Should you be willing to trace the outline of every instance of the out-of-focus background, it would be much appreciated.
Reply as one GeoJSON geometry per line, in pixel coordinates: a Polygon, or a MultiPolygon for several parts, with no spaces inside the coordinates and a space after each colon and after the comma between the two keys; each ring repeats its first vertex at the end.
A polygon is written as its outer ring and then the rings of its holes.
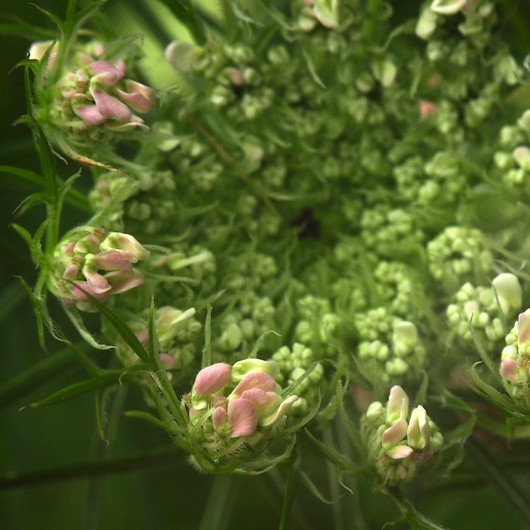
{"type": "MultiPolygon", "coordinates": [[[[35,270],[25,244],[9,225],[15,221],[33,231],[43,219],[45,213],[37,207],[18,219],[14,211],[27,193],[36,191],[29,185],[2,172],[0,180],[0,478],[12,473],[21,474],[20,485],[0,490],[0,530],[138,530],[142,529],[174,530],[269,529],[277,527],[282,503],[282,474],[271,474],[261,477],[210,477],[196,472],[188,463],[185,456],[174,449],[166,435],[154,427],[125,417],[119,412],[125,399],[128,409],[141,408],[141,397],[135,389],[123,389],[110,396],[109,417],[109,447],[102,443],[97,432],[94,396],[87,395],[57,405],[31,410],[18,410],[25,404],[45,396],[67,384],[87,377],[80,366],[72,357],[60,357],[63,347],[49,336],[47,354],[39,347],[34,316],[17,276],[23,276],[30,284],[35,278],[35,270]],[[59,357],[53,376],[30,381],[23,393],[12,393],[6,384],[43,360],[59,357]]],[[[14,68],[17,62],[26,56],[29,40],[0,31],[0,134],[0,164],[17,166],[38,171],[38,163],[29,130],[23,125],[14,125],[15,120],[26,111],[22,68],[14,68]]],[[[507,504],[494,491],[478,482],[470,481],[457,489],[441,488],[419,504],[434,519],[455,530],[518,528],[507,504]]],[[[306,490],[297,487],[291,528],[330,528],[334,507],[321,503],[306,490]]],[[[530,1],[513,2],[513,31],[507,26],[506,31],[518,57],[530,52],[530,1]]],[[[369,516],[371,528],[379,528],[393,510],[382,495],[373,496],[365,485],[366,496],[346,502],[346,508],[354,520],[357,501],[369,516]]],[[[54,28],[35,6],[23,0],[2,0],[0,24],[8,24],[13,17],[21,17],[30,24],[54,28]]],[[[110,19],[118,25],[132,0],[110,0],[107,6],[110,19]]],[[[39,6],[63,14],[66,1],[35,0],[39,6]]],[[[82,216],[67,206],[63,226],[69,226],[82,221],[82,216]]],[[[417,13],[419,1],[396,2],[396,8],[417,13]]],[[[520,470],[519,483],[530,492],[530,470],[520,470]]],[[[67,176],[78,169],[75,164],[58,162],[58,168],[67,176]]],[[[90,187],[90,177],[86,169],[77,184],[84,191],[90,187]]],[[[156,4],[155,0],[133,0],[143,5],[156,4]]],[[[67,334],[73,339],[75,333],[62,321],[67,334]]],[[[129,20],[123,31],[132,32],[129,20]]],[[[105,352],[95,354],[102,363],[105,352]]]]}

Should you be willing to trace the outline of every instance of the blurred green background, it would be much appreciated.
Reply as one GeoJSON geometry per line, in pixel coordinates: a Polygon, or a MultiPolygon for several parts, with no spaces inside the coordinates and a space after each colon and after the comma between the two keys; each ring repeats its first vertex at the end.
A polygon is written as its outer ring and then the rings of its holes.
{"type": "MultiPolygon", "coordinates": [[[[90,394],[68,402],[33,410],[19,410],[24,404],[43,397],[67,384],[87,377],[77,362],[66,355],[53,376],[31,381],[25,391],[11,394],[6,384],[45,359],[60,355],[61,345],[49,338],[47,355],[38,345],[35,320],[16,275],[22,276],[31,284],[36,274],[26,246],[10,226],[15,220],[31,231],[42,221],[45,212],[37,207],[18,219],[13,211],[26,194],[35,190],[11,176],[1,173],[0,214],[0,345],[0,530],[183,529],[271,529],[277,527],[281,511],[283,474],[271,474],[261,477],[211,477],[199,474],[189,466],[184,455],[173,449],[165,434],[146,424],[123,417],[122,408],[141,408],[141,397],[135,389],[122,389],[111,396],[109,404],[110,445],[106,448],[97,435],[94,399],[90,394]],[[5,478],[11,473],[22,473],[27,483],[6,489],[5,478]]],[[[460,487],[438,489],[420,502],[420,507],[434,519],[455,530],[520,528],[509,506],[499,494],[484,482],[464,476],[460,487]]],[[[1,126],[0,163],[39,171],[30,133],[25,126],[12,124],[25,110],[22,69],[12,69],[26,53],[29,41],[3,32],[0,36],[2,49],[0,56],[0,120],[1,126]]],[[[351,497],[345,491],[341,504],[343,528],[352,528],[356,512],[361,506],[367,517],[369,528],[379,528],[386,517],[396,516],[383,495],[372,494],[366,483],[362,495],[351,497]]],[[[299,485],[290,528],[331,528],[337,519],[337,508],[320,502],[299,485]]],[[[514,2],[513,28],[504,29],[519,58],[530,51],[530,1],[514,2]]],[[[2,0],[2,23],[9,22],[11,16],[18,16],[32,24],[47,25],[46,18],[34,5],[16,0],[2,0]]],[[[517,482],[530,493],[530,468],[517,470],[517,482]]],[[[38,0],[39,5],[58,13],[63,13],[66,2],[38,0]]],[[[80,222],[83,217],[67,207],[64,218],[64,227],[80,222]]],[[[80,189],[89,189],[90,179],[86,170],[78,183],[80,189]]],[[[78,169],[71,163],[67,168],[59,161],[58,165],[66,176],[78,169]]],[[[400,2],[410,12],[417,11],[418,1],[400,2]]],[[[127,6],[132,2],[110,0],[109,9],[127,6]]],[[[76,334],[61,320],[69,337],[76,334]]],[[[325,484],[325,476],[314,479],[325,484]]],[[[97,354],[103,363],[105,352],[97,354]]]]}

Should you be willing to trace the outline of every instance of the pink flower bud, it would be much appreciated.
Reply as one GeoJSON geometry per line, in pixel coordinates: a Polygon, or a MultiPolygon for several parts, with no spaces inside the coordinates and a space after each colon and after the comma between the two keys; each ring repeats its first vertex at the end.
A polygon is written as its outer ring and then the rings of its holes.
{"type": "Polygon", "coordinates": [[[119,89],[115,90],[120,95],[120,99],[127,103],[131,108],[137,112],[145,113],[152,109],[155,105],[155,93],[153,89],[136,81],[130,80],[125,80],[126,91],[119,89]]]}
{"type": "Polygon", "coordinates": [[[245,391],[241,394],[241,398],[246,399],[252,402],[259,416],[270,415],[275,410],[276,410],[282,401],[280,395],[275,392],[265,391],[258,388],[254,388],[245,391]]]}
{"type": "Polygon", "coordinates": [[[502,377],[510,382],[515,383],[516,381],[517,363],[514,359],[508,358],[502,360],[500,369],[502,377]]]}
{"type": "Polygon", "coordinates": [[[144,279],[142,273],[134,269],[127,271],[113,271],[106,274],[105,278],[111,286],[112,288],[110,292],[113,294],[117,294],[125,292],[134,288],[142,284],[144,279]]]}
{"type": "Polygon", "coordinates": [[[385,430],[382,434],[382,439],[383,445],[395,445],[399,443],[406,436],[407,432],[407,423],[404,418],[400,418],[390,427],[385,430]]]}
{"type": "Polygon", "coordinates": [[[115,80],[112,84],[107,86],[114,86],[117,82],[123,78],[124,74],[124,70],[117,67],[111,64],[106,61],[94,61],[89,64],[88,68],[94,76],[98,76],[101,74],[107,74],[109,82],[113,77],[115,80]]]}
{"type": "Polygon", "coordinates": [[[69,280],[71,280],[77,277],[80,272],[80,267],[75,264],[71,264],[66,267],[66,268],[63,274],[63,278],[69,280]]]}
{"type": "Polygon", "coordinates": [[[104,303],[108,301],[108,292],[95,292],[87,281],[79,281],[70,287],[70,292],[78,301],[89,302],[90,300],[87,295],[87,293],[92,296],[97,300],[104,303]]]}
{"type": "Polygon", "coordinates": [[[390,458],[395,459],[403,459],[409,457],[413,453],[413,449],[406,445],[398,445],[385,452],[390,458]]]}
{"type": "Polygon", "coordinates": [[[519,348],[521,348],[530,341],[530,309],[527,309],[524,313],[519,314],[518,321],[518,344],[519,348]]]}
{"type": "Polygon", "coordinates": [[[225,408],[218,406],[214,411],[212,415],[212,419],[215,431],[219,434],[223,434],[223,432],[226,426],[227,418],[227,413],[225,408]]]}
{"type": "Polygon", "coordinates": [[[132,114],[130,118],[126,123],[114,124],[106,124],[106,128],[113,131],[120,132],[125,132],[135,128],[139,128],[143,130],[149,130],[149,128],[144,122],[141,118],[133,114],[132,114]]]}
{"type": "Polygon", "coordinates": [[[257,415],[253,403],[246,399],[240,398],[236,398],[228,402],[228,417],[230,437],[233,438],[243,436],[249,436],[255,433],[257,429],[257,415]]]}
{"type": "Polygon", "coordinates": [[[108,250],[95,255],[89,261],[94,264],[97,268],[108,271],[117,270],[128,270],[132,269],[132,260],[136,261],[135,255],[117,250],[108,250]]]}
{"type": "Polygon", "coordinates": [[[216,363],[199,371],[197,375],[193,386],[192,393],[199,396],[209,396],[223,389],[230,380],[231,374],[231,367],[225,363],[216,363]]]}
{"type": "Polygon", "coordinates": [[[391,388],[387,405],[387,420],[389,423],[393,423],[399,418],[406,418],[408,414],[408,397],[404,391],[400,386],[396,385],[391,388]]]}
{"type": "Polygon", "coordinates": [[[72,108],[75,114],[89,125],[99,125],[104,124],[107,118],[100,113],[96,105],[86,105],[78,107],[74,106],[72,108]]]}
{"type": "Polygon", "coordinates": [[[111,232],[102,242],[100,246],[101,250],[117,250],[125,252],[128,254],[128,260],[131,256],[130,262],[134,263],[145,259],[149,256],[149,252],[131,235],[117,232],[111,232]]]}
{"type": "Polygon", "coordinates": [[[236,387],[232,393],[232,395],[237,396],[250,389],[260,389],[266,391],[272,391],[276,389],[276,383],[273,377],[263,372],[251,372],[246,375],[236,387]]]}
{"type": "Polygon", "coordinates": [[[407,437],[408,445],[414,449],[421,450],[425,449],[430,444],[430,435],[427,414],[425,408],[421,406],[419,406],[412,410],[407,431],[407,437]]]}
{"type": "Polygon", "coordinates": [[[96,88],[91,87],[90,92],[96,104],[97,108],[101,115],[105,116],[105,118],[125,122],[129,120],[132,114],[128,106],[113,96],[112,96],[107,93],[96,88]]]}
{"type": "Polygon", "coordinates": [[[82,273],[86,279],[91,289],[95,293],[103,293],[107,292],[111,290],[111,286],[105,277],[98,273],[96,269],[88,262],[83,268],[82,273]]]}

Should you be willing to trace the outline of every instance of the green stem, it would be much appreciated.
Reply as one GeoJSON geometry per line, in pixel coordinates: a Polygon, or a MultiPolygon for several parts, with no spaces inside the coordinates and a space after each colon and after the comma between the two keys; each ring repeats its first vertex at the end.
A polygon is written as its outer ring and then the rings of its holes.
{"type": "Polygon", "coordinates": [[[38,363],[12,379],[0,387],[0,409],[6,407],[34,390],[39,386],[50,381],[50,376],[58,375],[68,368],[76,364],[76,358],[69,349],[64,349],[47,357],[38,363]]]}
{"type": "Polygon", "coordinates": [[[179,400],[172,385],[167,376],[167,374],[163,369],[156,372],[152,372],[151,375],[157,384],[163,394],[173,418],[179,427],[186,428],[186,422],[181,410],[179,400]]]}
{"type": "Polygon", "coordinates": [[[527,528],[530,528],[530,504],[512,476],[508,476],[503,468],[499,467],[494,460],[475,439],[469,438],[466,443],[467,452],[474,461],[478,469],[489,478],[492,485],[497,488],[515,509],[516,513],[525,524],[527,528]]]}
{"type": "Polygon", "coordinates": [[[74,464],[68,464],[54,468],[32,471],[25,473],[7,473],[0,476],[0,490],[5,489],[19,488],[34,485],[39,485],[53,482],[66,481],[129,472],[133,472],[160,467],[165,468],[172,466],[185,467],[186,463],[184,459],[178,460],[172,457],[182,454],[176,448],[165,448],[138,455],[121,457],[110,460],[98,460],[74,464]]]}
{"type": "MultiPolygon", "coordinates": [[[[344,522],[342,512],[342,505],[336,469],[329,459],[326,459],[326,467],[330,491],[331,500],[334,501],[331,507],[333,512],[334,526],[335,530],[344,530],[344,522]]],[[[325,444],[331,447],[335,447],[334,437],[329,425],[323,431],[323,440],[325,444]]]]}
{"type": "Polygon", "coordinates": [[[210,529],[223,530],[229,528],[231,516],[237,493],[237,488],[236,477],[233,475],[217,475],[214,479],[210,490],[206,506],[198,530],[212,530],[210,529]]]}

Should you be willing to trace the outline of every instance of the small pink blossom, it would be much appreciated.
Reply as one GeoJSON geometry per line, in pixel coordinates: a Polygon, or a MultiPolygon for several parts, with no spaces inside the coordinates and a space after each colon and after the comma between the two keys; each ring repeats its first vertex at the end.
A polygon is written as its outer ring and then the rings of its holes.
{"type": "Polygon", "coordinates": [[[276,389],[276,382],[272,376],[263,372],[251,372],[244,376],[244,377],[234,390],[232,394],[236,396],[241,394],[247,390],[254,389],[261,389],[265,391],[272,391],[276,389]]]}
{"type": "Polygon", "coordinates": [[[527,309],[524,313],[519,314],[518,321],[518,345],[520,349],[527,344],[530,340],[530,309],[527,309]]]}
{"type": "Polygon", "coordinates": [[[118,250],[107,250],[94,255],[90,260],[97,268],[109,271],[116,270],[131,270],[133,266],[132,263],[137,261],[134,255],[126,252],[122,252],[118,250]]]}
{"type": "Polygon", "coordinates": [[[390,427],[385,430],[382,434],[382,440],[384,445],[395,445],[399,443],[406,436],[407,432],[407,423],[404,418],[400,418],[390,427]]]}
{"type": "Polygon", "coordinates": [[[105,274],[105,278],[112,287],[111,294],[117,294],[122,293],[134,288],[142,284],[144,280],[142,273],[134,268],[130,270],[121,271],[113,271],[105,274]]]}
{"type": "Polygon", "coordinates": [[[153,89],[136,81],[130,80],[124,80],[126,91],[122,90],[118,88],[116,91],[121,100],[125,101],[131,108],[137,112],[145,113],[151,110],[155,104],[155,93],[153,89]]]}
{"type": "Polygon", "coordinates": [[[108,119],[112,119],[123,122],[127,122],[133,114],[127,105],[116,98],[101,90],[94,88],[90,88],[90,92],[95,102],[97,109],[101,115],[108,119]]]}
{"type": "Polygon", "coordinates": [[[257,417],[255,408],[252,402],[249,400],[241,398],[236,398],[228,402],[228,417],[230,437],[233,438],[243,436],[249,436],[255,433],[257,429],[257,417]]]}
{"type": "Polygon", "coordinates": [[[85,105],[80,107],[72,106],[74,113],[86,123],[90,125],[100,125],[104,123],[108,119],[100,113],[96,105],[85,105]]]}
{"type": "Polygon", "coordinates": [[[517,367],[518,369],[517,363],[514,359],[508,358],[502,360],[500,369],[502,377],[510,382],[515,383],[516,381],[517,367]]]}
{"type": "Polygon", "coordinates": [[[207,397],[223,389],[230,380],[231,374],[231,367],[225,363],[217,363],[200,370],[196,377],[192,392],[194,395],[207,397]]]}

